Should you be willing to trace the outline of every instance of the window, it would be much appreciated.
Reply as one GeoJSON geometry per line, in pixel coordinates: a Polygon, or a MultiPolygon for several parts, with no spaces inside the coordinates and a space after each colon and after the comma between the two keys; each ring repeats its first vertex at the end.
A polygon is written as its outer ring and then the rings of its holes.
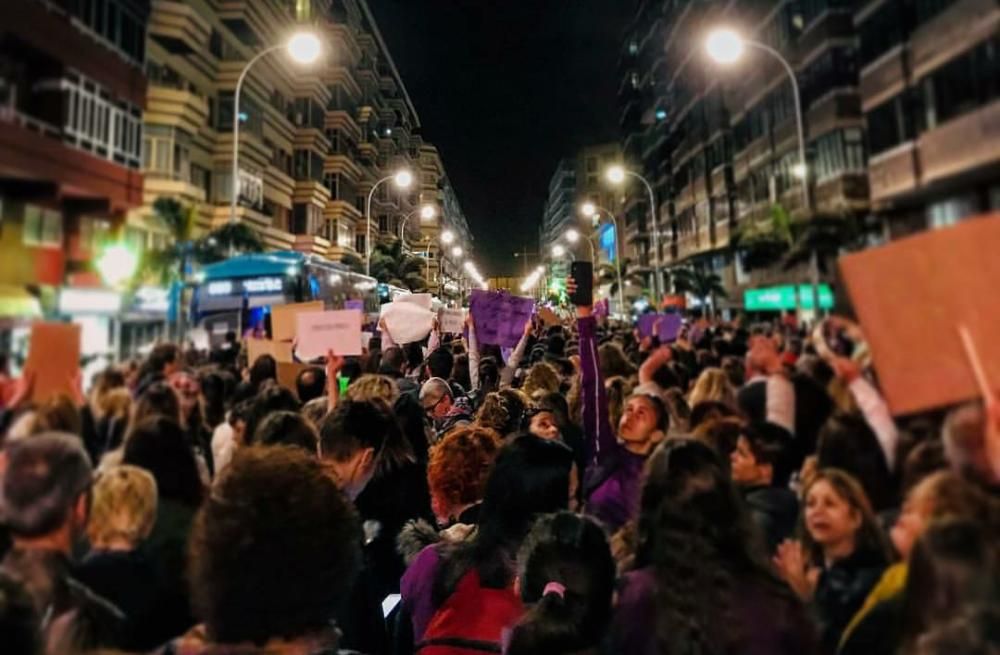
{"type": "Polygon", "coordinates": [[[967,53],[943,66],[921,81],[926,111],[922,114],[919,129],[930,129],[941,123],[981,106],[1000,96],[1000,37],[996,37],[983,43],[967,53]]]}
{"type": "Polygon", "coordinates": [[[818,182],[845,173],[865,173],[865,156],[861,129],[855,128],[833,131],[818,138],[813,145],[815,152],[815,175],[818,182]]]}
{"type": "Polygon", "coordinates": [[[128,103],[113,101],[107,91],[94,82],[73,71],[68,71],[60,83],[66,109],[65,122],[63,127],[64,141],[68,144],[129,168],[138,169],[142,163],[142,113],[138,108],[128,103]]]}
{"type": "Polygon", "coordinates": [[[904,93],[889,100],[870,111],[866,116],[868,141],[868,152],[874,156],[914,138],[913,111],[912,104],[906,100],[908,96],[904,93]]]}
{"type": "Polygon", "coordinates": [[[24,207],[22,240],[25,245],[43,247],[53,247],[58,248],[62,247],[63,235],[62,213],[27,203],[24,207]]]}
{"type": "Polygon", "coordinates": [[[935,229],[946,227],[956,224],[962,219],[972,214],[976,211],[975,197],[959,196],[929,205],[926,209],[926,215],[928,228],[935,229]]]}
{"type": "Polygon", "coordinates": [[[146,33],[144,20],[131,10],[130,6],[120,0],[83,0],[78,2],[69,3],[80,24],[99,40],[115,50],[133,63],[140,65],[144,62],[146,33]]]}
{"type": "Polygon", "coordinates": [[[598,168],[598,161],[596,157],[587,157],[586,160],[586,173],[593,173],[597,172],[598,168]]]}
{"type": "Polygon", "coordinates": [[[832,89],[844,87],[854,87],[858,85],[857,51],[854,47],[846,46],[836,46],[828,49],[819,57],[812,62],[808,66],[801,74],[802,99],[805,107],[809,106],[832,89]]]}
{"type": "Polygon", "coordinates": [[[800,0],[800,6],[801,18],[803,26],[808,26],[815,20],[828,11],[835,10],[851,10],[854,4],[854,0],[800,0]]]}
{"type": "Polygon", "coordinates": [[[954,4],[954,0],[915,0],[914,12],[915,24],[918,26],[931,19],[941,12],[944,9],[950,5],[954,4]]]}
{"type": "Polygon", "coordinates": [[[905,16],[902,0],[888,0],[860,23],[857,27],[860,39],[860,65],[863,67],[871,63],[903,41],[905,16]]]}
{"type": "Polygon", "coordinates": [[[346,248],[351,247],[353,240],[353,231],[350,226],[337,221],[336,226],[336,242],[338,246],[346,248]]]}

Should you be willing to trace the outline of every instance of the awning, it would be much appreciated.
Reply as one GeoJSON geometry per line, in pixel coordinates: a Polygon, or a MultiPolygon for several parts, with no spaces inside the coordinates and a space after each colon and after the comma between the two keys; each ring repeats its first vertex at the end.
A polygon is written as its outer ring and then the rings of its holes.
{"type": "Polygon", "coordinates": [[[0,285],[0,319],[36,320],[42,318],[42,312],[39,300],[28,292],[24,287],[13,285],[0,285]]]}

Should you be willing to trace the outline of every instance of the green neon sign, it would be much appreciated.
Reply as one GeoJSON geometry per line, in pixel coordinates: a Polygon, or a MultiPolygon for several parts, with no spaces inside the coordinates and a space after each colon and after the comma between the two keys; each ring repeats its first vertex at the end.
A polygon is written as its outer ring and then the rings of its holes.
{"type": "MultiPolygon", "coordinates": [[[[772,287],[744,291],[744,306],[747,311],[769,311],[792,310],[796,308],[795,285],[784,285],[772,287]]],[[[819,289],[819,303],[821,309],[832,309],[834,305],[834,300],[831,288],[826,284],[820,284],[819,289]]],[[[813,309],[813,302],[812,287],[808,285],[798,285],[802,309],[813,309]]]]}

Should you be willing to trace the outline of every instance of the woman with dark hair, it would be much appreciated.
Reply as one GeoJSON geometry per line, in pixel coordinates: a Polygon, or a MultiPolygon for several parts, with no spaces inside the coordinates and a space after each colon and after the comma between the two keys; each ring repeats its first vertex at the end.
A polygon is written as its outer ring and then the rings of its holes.
{"type": "Polygon", "coordinates": [[[267,416],[257,428],[254,436],[253,443],[266,446],[286,445],[297,447],[313,455],[317,455],[319,438],[316,428],[302,415],[294,412],[286,411],[276,411],[267,416]]]}
{"type": "Polygon", "coordinates": [[[454,358],[453,365],[449,381],[453,384],[458,384],[467,394],[471,389],[471,383],[469,358],[467,354],[456,354],[454,358]]]}
{"type": "Polygon", "coordinates": [[[268,380],[272,380],[277,381],[277,362],[273,356],[265,354],[258,357],[251,365],[249,371],[249,383],[255,394],[259,392],[262,384],[268,380]]]}
{"type": "Polygon", "coordinates": [[[774,560],[779,572],[802,599],[811,603],[821,627],[822,642],[827,652],[835,652],[844,631],[888,566],[890,559],[888,543],[861,485],[847,473],[834,469],[819,470],[805,488],[800,532],[803,541],[786,541],[780,545],[774,560]]]}
{"type": "Polygon", "coordinates": [[[140,396],[151,384],[163,381],[175,372],[181,365],[181,352],[176,344],[165,343],[155,346],[140,367],[135,377],[137,381],[134,390],[135,396],[140,396]]]}
{"type": "Polygon", "coordinates": [[[298,412],[301,408],[300,404],[291,391],[282,387],[268,384],[262,389],[253,400],[250,413],[247,418],[246,427],[244,433],[244,445],[252,445],[256,436],[258,427],[268,415],[274,412],[282,411],[293,412],[298,412]]]}
{"type": "Polygon", "coordinates": [[[616,576],[615,566],[606,537],[598,524],[590,519],[566,512],[540,517],[526,538],[518,559],[518,577],[521,601],[530,609],[513,628],[504,652],[508,655],[586,655],[598,653],[611,619],[616,576]]]}
{"type": "Polygon", "coordinates": [[[502,630],[515,622],[522,612],[522,606],[513,589],[515,556],[537,515],[568,509],[576,493],[572,453],[565,445],[528,435],[517,438],[500,451],[486,485],[477,531],[468,541],[425,548],[407,570],[401,582],[402,612],[400,627],[402,643],[422,643],[427,653],[447,651],[434,649],[456,639],[471,641],[492,649],[498,648],[502,630]],[[413,633],[405,631],[408,620],[413,633]]]}
{"type": "Polygon", "coordinates": [[[898,506],[898,482],[891,469],[876,434],[861,414],[838,413],[827,420],[820,431],[817,446],[817,464],[821,469],[832,468],[846,471],[859,482],[876,513],[898,506]]]}
{"type": "Polygon", "coordinates": [[[611,634],[614,652],[642,655],[719,655],[732,653],[770,655],[816,653],[816,633],[800,601],[774,573],[764,557],[759,535],[753,528],[743,506],[716,453],[702,443],[688,439],[675,439],[658,446],[648,461],[638,524],[638,547],[634,570],[628,573],[620,594],[611,634]]]}
{"type": "Polygon", "coordinates": [[[960,615],[964,610],[975,607],[996,607],[1000,601],[1000,556],[994,536],[982,522],[964,519],[942,521],[931,526],[917,542],[911,554],[901,621],[903,628],[902,653],[911,653],[921,636],[935,627],[960,615]]]}
{"type": "Polygon", "coordinates": [[[149,632],[165,639],[183,632],[193,624],[185,581],[187,554],[187,542],[194,516],[205,494],[194,453],[184,431],[178,423],[166,418],[160,417],[143,421],[132,427],[126,437],[122,463],[139,467],[150,472],[155,480],[158,493],[157,517],[152,532],[140,548],[149,560],[155,564],[160,596],[153,619],[156,624],[149,632]]]}

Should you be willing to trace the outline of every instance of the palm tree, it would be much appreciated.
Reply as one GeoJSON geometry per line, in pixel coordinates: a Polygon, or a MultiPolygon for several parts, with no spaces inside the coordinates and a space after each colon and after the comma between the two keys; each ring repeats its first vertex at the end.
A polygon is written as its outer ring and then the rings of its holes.
{"type": "MultiPolygon", "coordinates": [[[[610,263],[599,264],[596,272],[596,276],[599,284],[610,284],[610,293],[612,296],[618,293],[619,272],[619,268],[610,263]]],[[[620,276],[622,283],[627,286],[634,285],[644,290],[646,282],[645,278],[637,271],[631,260],[627,259],[623,259],[620,263],[620,276]]]]}
{"type": "Polygon", "coordinates": [[[259,235],[251,228],[243,224],[227,224],[195,239],[197,210],[192,206],[185,207],[176,199],[161,196],[153,204],[154,216],[169,232],[169,244],[161,250],[144,250],[136,282],[150,276],[164,286],[185,281],[192,264],[203,265],[223,260],[235,253],[263,251],[264,247],[259,235]]]}
{"type": "Polygon", "coordinates": [[[400,240],[395,239],[387,243],[380,243],[376,244],[371,254],[371,275],[380,282],[408,289],[415,292],[425,292],[429,286],[423,274],[425,263],[423,259],[412,255],[404,251],[400,240]]]}
{"type": "Polygon", "coordinates": [[[731,238],[730,245],[740,258],[744,270],[754,270],[766,268],[780,262],[793,244],[792,224],[790,216],[783,206],[777,204],[772,206],[769,220],[762,222],[749,222],[741,223],[731,238]]]}
{"type": "Polygon", "coordinates": [[[345,252],[341,257],[340,262],[349,268],[352,272],[360,274],[365,274],[365,262],[361,257],[353,253],[345,252]]]}
{"type": "Polygon", "coordinates": [[[717,297],[726,298],[728,294],[723,285],[720,276],[711,270],[693,266],[673,268],[670,273],[675,292],[680,293],[689,293],[699,299],[703,306],[709,306],[709,316],[713,315],[717,297]]]}

